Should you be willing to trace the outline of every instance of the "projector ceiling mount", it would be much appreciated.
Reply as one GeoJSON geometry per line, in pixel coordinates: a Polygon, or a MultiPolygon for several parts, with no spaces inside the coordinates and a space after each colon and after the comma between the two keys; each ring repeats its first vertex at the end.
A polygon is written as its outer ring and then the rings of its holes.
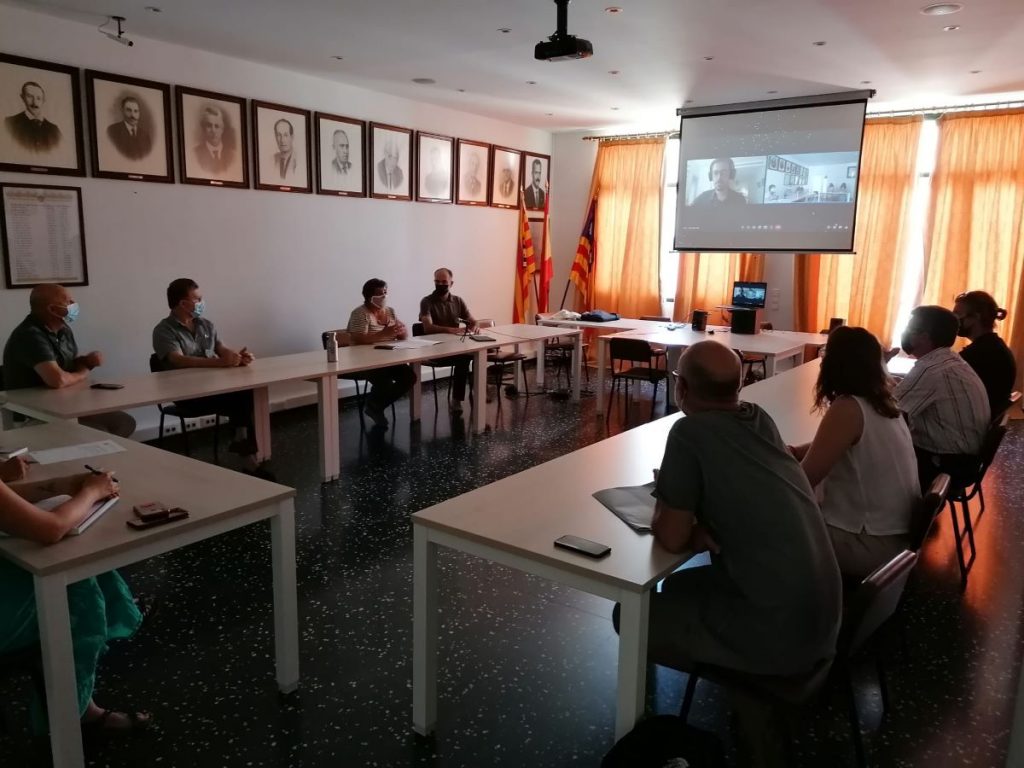
{"type": "Polygon", "coordinates": [[[557,8],[557,25],[555,33],[550,36],[547,41],[541,41],[535,47],[535,60],[558,61],[587,58],[593,55],[593,47],[590,41],[568,34],[567,29],[567,11],[570,0],[554,0],[557,8]]]}

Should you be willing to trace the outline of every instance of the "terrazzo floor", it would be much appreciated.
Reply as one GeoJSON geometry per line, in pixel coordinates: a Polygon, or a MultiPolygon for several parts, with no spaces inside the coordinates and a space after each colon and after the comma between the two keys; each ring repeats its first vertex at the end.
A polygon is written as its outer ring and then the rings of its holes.
{"type": "MultiPolygon", "coordinates": [[[[579,406],[544,396],[504,401],[497,427],[482,436],[468,434],[444,414],[435,420],[430,388],[424,388],[424,422],[410,428],[406,406],[399,404],[397,424],[383,438],[361,439],[356,410],[346,403],[342,414],[342,481],[324,485],[318,481],[315,406],[273,415],[274,473],[296,489],[301,675],[299,693],[279,698],[273,674],[269,529],[256,525],[122,570],[136,593],[157,597],[160,605],[133,642],[119,643],[103,660],[97,697],[101,704],[144,707],[154,713],[155,727],[137,739],[88,746],[88,766],[343,768],[359,766],[514,767],[596,766],[613,741],[617,641],[609,602],[450,551],[441,552],[439,720],[436,736],[423,740],[411,732],[412,531],[408,516],[417,510],[594,442],[607,434],[590,397],[579,406]]],[[[977,528],[979,555],[966,593],[960,594],[947,515],[926,547],[906,599],[909,656],[896,655],[889,666],[890,711],[880,723],[879,691],[869,668],[856,683],[870,758],[877,766],[1001,766],[1005,763],[1022,647],[1024,509],[1024,422],[1014,422],[987,484],[987,509],[977,528]]],[[[854,765],[843,698],[836,694],[809,712],[798,736],[796,766],[854,765]]],[[[28,737],[27,679],[2,684],[9,732],[0,736],[0,767],[50,765],[46,745],[28,737]]],[[[700,684],[690,723],[714,731],[731,745],[730,715],[720,690],[700,684]]],[[[650,709],[677,712],[686,678],[660,667],[651,671],[650,709]]],[[[212,461],[211,440],[206,435],[192,441],[195,456],[212,461]]],[[[648,403],[639,404],[633,423],[646,418],[648,403]]],[[[612,433],[623,428],[621,411],[612,416],[612,433]]]]}

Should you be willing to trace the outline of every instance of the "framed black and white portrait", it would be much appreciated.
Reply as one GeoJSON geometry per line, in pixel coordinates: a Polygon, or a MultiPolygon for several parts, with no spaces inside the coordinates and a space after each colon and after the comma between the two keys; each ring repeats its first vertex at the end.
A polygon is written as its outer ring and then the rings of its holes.
{"type": "Polygon", "coordinates": [[[522,187],[524,191],[524,200],[525,208],[529,211],[544,211],[547,198],[550,173],[550,155],[524,152],[522,163],[522,187]]]}
{"type": "Polygon", "coordinates": [[[185,183],[213,186],[249,188],[247,117],[245,99],[181,86],[175,88],[178,126],[178,149],[180,178],[185,183]]]}
{"type": "Polygon", "coordinates": [[[318,152],[317,175],[319,194],[362,197],[366,197],[365,144],[366,125],[364,121],[320,112],[316,112],[314,118],[316,144],[318,152]]]}
{"type": "Polygon", "coordinates": [[[0,133],[0,170],[78,176],[85,175],[79,72],[77,68],[0,53],[0,117],[4,121],[0,133]]]}
{"type": "Polygon", "coordinates": [[[370,123],[370,137],[369,148],[371,165],[370,172],[372,198],[411,201],[412,179],[412,129],[376,123],[370,123]]]}
{"type": "Polygon", "coordinates": [[[493,146],[491,158],[491,189],[490,204],[495,207],[506,208],[518,208],[520,200],[520,167],[522,156],[520,151],[503,147],[493,146]]]}
{"type": "Polygon", "coordinates": [[[454,138],[422,132],[417,132],[416,162],[417,168],[417,200],[428,202],[451,203],[453,198],[454,138]]]}
{"type": "Polygon", "coordinates": [[[778,157],[773,155],[768,157],[768,168],[772,170],[778,170],[778,157]]]}
{"type": "Polygon", "coordinates": [[[170,85],[125,76],[86,70],[86,84],[90,129],[93,173],[96,177],[170,183],[174,182],[172,162],[170,85]]]}
{"type": "Polygon", "coordinates": [[[297,108],[259,101],[251,101],[256,188],[264,190],[301,193],[312,193],[309,137],[310,111],[297,108]]]}
{"type": "Polygon", "coordinates": [[[457,204],[483,206],[488,205],[490,145],[486,143],[459,139],[458,144],[456,176],[458,180],[456,200],[457,204]]]}

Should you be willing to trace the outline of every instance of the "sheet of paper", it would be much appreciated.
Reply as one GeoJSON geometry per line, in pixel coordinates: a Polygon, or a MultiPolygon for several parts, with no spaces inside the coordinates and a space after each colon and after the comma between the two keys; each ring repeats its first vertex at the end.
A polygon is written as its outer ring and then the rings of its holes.
{"type": "MultiPolygon", "coordinates": [[[[104,513],[118,502],[118,497],[113,497],[95,503],[81,521],[67,532],[66,536],[74,536],[79,535],[101,517],[104,513]]],[[[66,493],[38,501],[36,506],[47,511],[51,511],[61,504],[71,499],[66,493]]]]}
{"type": "Polygon", "coordinates": [[[393,342],[390,346],[394,349],[412,349],[432,346],[441,343],[441,341],[417,338],[409,338],[411,339],[393,342]]]}
{"type": "Polygon", "coordinates": [[[113,440],[104,440],[94,442],[36,451],[32,451],[31,456],[38,463],[43,465],[67,461],[87,459],[98,456],[124,451],[125,449],[113,440]]]}

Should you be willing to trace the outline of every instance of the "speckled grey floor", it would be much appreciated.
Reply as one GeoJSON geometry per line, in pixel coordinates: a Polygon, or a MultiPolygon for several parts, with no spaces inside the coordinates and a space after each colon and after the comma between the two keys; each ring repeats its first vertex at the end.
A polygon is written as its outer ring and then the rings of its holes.
{"type": "MultiPolygon", "coordinates": [[[[314,407],[274,415],[274,470],[281,481],[297,488],[298,554],[302,680],[299,694],[279,699],[273,677],[269,535],[266,526],[254,526],[123,570],[136,592],[159,598],[160,607],[134,641],[117,645],[104,659],[97,698],[112,705],[135,704],[153,711],[157,726],[141,738],[89,747],[89,766],[267,766],[304,768],[350,766],[596,766],[612,743],[617,645],[608,602],[455,553],[442,553],[439,724],[436,736],[426,741],[411,734],[411,512],[591,443],[606,434],[589,398],[580,406],[544,397],[506,401],[498,428],[480,437],[453,430],[446,414],[436,420],[428,387],[422,424],[410,429],[405,408],[399,406],[398,425],[382,439],[361,440],[354,408],[343,408],[342,482],[318,483],[314,407]]],[[[978,527],[979,558],[964,596],[958,590],[947,517],[926,549],[907,601],[910,654],[890,667],[891,710],[880,724],[878,689],[869,669],[857,681],[869,752],[879,766],[1001,766],[1005,760],[1022,646],[1024,507],[1024,424],[1016,422],[988,482],[988,508],[978,527]]],[[[810,712],[796,748],[801,766],[842,766],[854,764],[842,699],[835,696],[810,712]]],[[[45,746],[32,748],[24,705],[28,683],[3,684],[12,733],[0,737],[0,766],[49,765],[45,746]]],[[[729,713],[720,690],[701,684],[690,722],[731,739],[729,713]]],[[[676,712],[686,679],[670,670],[652,672],[651,709],[676,712]]],[[[211,458],[209,438],[194,441],[197,456],[211,458]]],[[[611,431],[622,428],[616,413],[611,431]]],[[[641,404],[635,422],[647,416],[641,404]]]]}

